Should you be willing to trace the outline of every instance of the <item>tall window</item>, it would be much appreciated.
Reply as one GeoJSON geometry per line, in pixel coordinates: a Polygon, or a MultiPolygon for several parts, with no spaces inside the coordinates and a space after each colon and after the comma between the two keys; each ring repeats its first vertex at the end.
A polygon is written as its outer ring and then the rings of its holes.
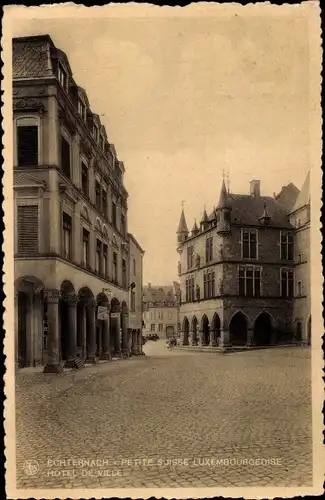
{"type": "Polygon", "coordinates": [[[135,312],[135,291],[133,290],[131,290],[131,311],[134,312],[135,312]]]}
{"type": "Polygon", "coordinates": [[[33,166],[38,166],[38,155],[39,151],[38,140],[38,125],[28,125],[30,126],[19,125],[18,121],[17,128],[17,155],[18,167],[33,166]]]}
{"type": "Polygon", "coordinates": [[[82,176],[82,191],[84,195],[88,197],[89,195],[89,178],[88,169],[87,165],[83,162],[81,162],[82,176]]]}
{"type": "Polygon", "coordinates": [[[284,298],[292,298],[293,296],[293,278],[294,280],[293,270],[289,269],[282,269],[281,272],[281,297],[284,298]]]}
{"type": "Polygon", "coordinates": [[[58,79],[61,86],[66,90],[67,90],[67,86],[68,80],[67,75],[65,71],[60,64],[58,67],[58,79]]]}
{"type": "Polygon", "coordinates": [[[240,267],[239,272],[239,295],[246,297],[259,297],[261,292],[261,272],[260,268],[256,268],[240,267]]]}
{"type": "Polygon", "coordinates": [[[107,194],[105,190],[102,190],[102,210],[105,216],[107,216],[107,194]]]}
{"type": "Polygon", "coordinates": [[[121,214],[121,232],[124,236],[125,234],[125,218],[124,214],[121,214]]]}
{"type": "Polygon", "coordinates": [[[84,227],[83,229],[83,265],[87,267],[89,267],[89,233],[84,227]]]}
{"type": "Polygon", "coordinates": [[[106,277],[107,277],[108,273],[108,268],[107,264],[108,256],[108,246],[105,244],[103,244],[103,276],[106,277]]]}
{"type": "Polygon", "coordinates": [[[118,278],[117,271],[117,254],[115,251],[113,254],[113,282],[117,283],[118,278]]]}
{"type": "Polygon", "coordinates": [[[214,297],[215,295],[215,274],[213,271],[209,271],[205,273],[204,274],[204,299],[209,299],[214,297]]]}
{"type": "Polygon", "coordinates": [[[94,124],[93,127],[93,135],[96,142],[98,142],[99,132],[97,125],[94,124]]]}
{"type": "Polygon", "coordinates": [[[116,215],[117,211],[116,210],[116,205],[113,201],[112,203],[112,223],[116,228],[116,219],[117,221],[116,215]]]}
{"type": "Polygon", "coordinates": [[[100,273],[101,271],[101,266],[102,248],[102,244],[100,240],[96,239],[96,256],[95,269],[97,273],[100,273]]]}
{"type": "Polygon", "coordinates": [[[194,261],[194,248],[193,246],[189,246],[187,249],[187,268],[190,269],[193,267],[194,261]]]}
{"type": "Polygon", "coordinates": [[[86,119],[86,107],[84,103],[83,103],[81,99],[79,99],[78,104],[78,111],[80,115],[85,122],[86,119]]]}
{"type": "Polygon", "coordinates": [[[294,256],[294,237],[292,232],[287,232],[281,231],[281,260],[293,260],[294,256]]]}
{"type": "Polygon", "coordinates": [[[303,282],[299,281],[297,283],[297,293],[298,297],[302,296],[302,283],[303,282]]]}
{"type": "Polygon", "coordinates": [[[96,180],[95,187],[95,202],[96,206],[99,211],[101,210],[101,190],[100,183],[97,181],[96,180]]]}
{"type": "Polygon", "coordinates": [[[159,324],[158,326],[158,330],[159,332],[163,332],[163,324],[159,324]]]}
{"type": "Polygon", "coordinates": [[[242,256],[243,258],[252,259],[256,259],[257,257],[257,230],[243,230],[242,233],[242,256]]]}
{"type": "Polygon", "coordinates": [[[38,254],[39,250],[39,232],[38,209],[38,205],[25,205],[17,207],[17,228],[18,246],[17,250],[18,254],[23,256],[34,255],[38,254]]]}
{"type": "Polygon", "coordinates": [[[61,134],[61,169],[64,175],[69,178],[71,177],[70,164],[70,145],[68,141],[61,134]]]}
{"type": "Polygon", "coordinates": [[[137,260],[133,259],[133,274],[135,277],[136,273],[136,261],[137,260]]]}
{"type": "Polygon", "coordinates": [[[151,324],[151,329],[150,327],[151,332],[155,332],[155,324],[151,324]]]}
{"type": "Polygon", "coordinates": [[[64,212],[63,213],[62,219],[63,229],[63,257],[70,260],[72,257],[72,220],[70,216],[64,212]]]}
{"type": "Polygon", "coordinates": [[[193,302],[194,300],[194,277],[191,277],[186,280],[186,302],[193,302]]]}
{"type": "Polygon", "coordinates": [[[210,262],[213,258],[213,236],[209,236],[206,240],[206,249],[205,247],[206,255],[206,262],[210,262]]]}
{"type": "Polygon", "coordinates": [[[127,287],[127,275],[126,260],[124,259],[122,259],[122,287],[125,288],[127,287]]]}

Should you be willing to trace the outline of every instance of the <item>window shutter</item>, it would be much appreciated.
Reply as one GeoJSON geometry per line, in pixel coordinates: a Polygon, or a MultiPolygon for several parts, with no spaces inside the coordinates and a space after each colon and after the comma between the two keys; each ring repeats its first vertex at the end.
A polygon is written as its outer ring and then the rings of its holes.
{"type": "Polygon", "coordinates": [[[17,140],[18,166],[38,166],[38,126],[17,126],[17,140]]]}
{"type": "Polygon", "coordinates": [[[17,215],[18,213],[18,254],[27,256],[39,254],[39,234],[38,211],[38,205],[30,205],[28,206],[18,206],[17,215]]]}

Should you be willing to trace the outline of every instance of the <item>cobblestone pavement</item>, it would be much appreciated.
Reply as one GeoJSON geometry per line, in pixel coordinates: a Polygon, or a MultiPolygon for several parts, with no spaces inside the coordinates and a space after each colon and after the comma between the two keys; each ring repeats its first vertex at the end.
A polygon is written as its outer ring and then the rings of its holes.
{"type": "Polygon", "coordinates": [[[162,341],[147,343],[144,348],[147,356],[112,362],[59,376],[40,374],[17,373],[16,380],[17,453],[17,488],[107,488],[244,486],[312,486],[311,398],[310,381],[310,351],[305,348],[288,348],[221,355],[217,354],[185,352],[180,350],[167,351],[162,341]],[[30,466],[36,464],[36,460],[40,469],[33,475],[30,466]],[[177,465],[170,463],[171,459],[179,459],[177,465]]]}

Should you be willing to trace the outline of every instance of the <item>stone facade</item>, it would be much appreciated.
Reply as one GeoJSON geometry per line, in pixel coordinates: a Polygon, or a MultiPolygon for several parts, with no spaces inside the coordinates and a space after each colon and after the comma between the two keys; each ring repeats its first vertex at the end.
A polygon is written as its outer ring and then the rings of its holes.
{"type": "Polygon", "coordinates": [[[179,286],[176,282],[171,286],[156,286],[154,287],[150,284],[144,288],[143,301],[143,331],[145,335],[153,334],[157,334],[161,337],[166,338],[179,336],[180,329],[179,310],[179,286]]]}
{"type": "MultiPolygon", "coordinates": [[[[85,91],[76,84],[66,55],[54,45],[49,35],[13,39],[13,135],[14,157],[14,226],[16,339],[16,365],[23,366],[42,364],[50,371],[60,371],[62,365],[72,363],[76,357],[91,362],[107,358],[128,348],[129,302],[130,236],[127,231],[127,204],[128,194],[124,186],[124,164],[118,158],[114,145],[109,143],[105,129],[98,116],[91,111],[85,91]]],[[[141,336],[137,335],[132,350],[141,352],[141,336]]]]}
{"type": "Polygon", "coordinates": [[[293,184],[283,187],[280,194],[272,198],[260,195],[260,181],[252,181],[249,195],[230,194],[223,183],[218,205],[209,216],[204,209],[199,228],[195,221],[192,231],[188,231],[183,209],[177,233],[179,260],[178,271],[180,278],[181,297],[180,318],[183,344],[221,346],[270,345],[295,341],[310,343],[310,293],[309,284],[310,248],[309,225],[309,176],[300,194],[293,184]]]}
{"type": "Polygon", "coordinates": [[[130,233],[129,238],[129,251],[130,261],[129,272],[130,294],[129,302],[130,304],[129,327],[130,331],[130,344],[134,354],[139,353],[140,345],[142,353],[142,306],[143,284],[143,260],[144,252],[134,237],[130,233]]]}

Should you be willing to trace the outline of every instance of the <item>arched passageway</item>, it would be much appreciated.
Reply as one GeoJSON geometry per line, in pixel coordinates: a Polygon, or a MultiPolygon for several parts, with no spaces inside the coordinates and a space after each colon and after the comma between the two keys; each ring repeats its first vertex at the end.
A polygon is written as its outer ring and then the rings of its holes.
{"type": "Polygon", "coordinates": [[[183,345],[189,345],[189,322],[187,317],[185,316],[183,320],[182,330],[183,334],[183,345]]]}
{"type": "Polygon", "coordinates": [[[204,314],[202,318],[201,326],[202,336],[202,345],[206,346],[210,344],[210,334],[209,321],[206,315],[204,314]]]}
{"type": "Polygon", "coordinates": [[[97,348],[96,341],[96,303],[92,291],[87,287],[83,287],[79,292],[78,296],[77,317],[77,356],[83,357],[89,362],[94,362],[96,358],[96,352],[97,348]]]}
{"type": "Polygon", "coordinates": [[[99,293],[96,298],[96,358],[106,358],[109,353],[109,302],[108,297],[103,293],[99,293]]]}
{"type": "Polygon", "coordinates": [[[114,354],[119,355],[121,352],[121,309],[120,302],[114,297],[111,301],[110,324],[110,335],[111,349],[113,356],[114,354]]]}
{"type": "Polygon", "coordinates": [[[129,349],[129,342],[128,321],[128,309],[127,305],[125,301],[123,301],[121,305],[121,316],[120,320],[121,326],[121,347],[123,351],[125,351],[129,349]]]}
{"type": "Polygon", "coordinates": [[[221,323],[219,315],[216,313],[214,313],[211,323],[210,332],[210,336],[212,336],[212,343],[213,345],[217,345],[220,338],[221,333],[220,332],[221,327],[221,323]]]}
{"type": "Polygon", "coordinates": [[[76,342],[76,327],[77,327],[75,319],[76,311],[75,291],[71,281],[63,281],[60,288],[59,307],[59,329],[60,339],[61,359],[66,362],[75,356],[76,342]]]}
{"type": "Polygon", "coordinates": [[[247,320],[244,314],[238,311],[232,318],[229,325],[230,343],[234,346],[242,346],[247,344],[247,320]]]}
{"type": "Polygon", "coordinates": [[[273,325],[272,318],[267,312],[263,312],[258,315],[254,323],[254,330],[253,343],[258,346],[263,346],[272,344],[273,329],[273,325]]]}
{"type": "Polygon", "coordinates": [[[191,324],[192,340],[192,345],[197,345],[198,339],[198,334],[197,330],[198,322],[196,316],[193,316],[191,324]]]}

